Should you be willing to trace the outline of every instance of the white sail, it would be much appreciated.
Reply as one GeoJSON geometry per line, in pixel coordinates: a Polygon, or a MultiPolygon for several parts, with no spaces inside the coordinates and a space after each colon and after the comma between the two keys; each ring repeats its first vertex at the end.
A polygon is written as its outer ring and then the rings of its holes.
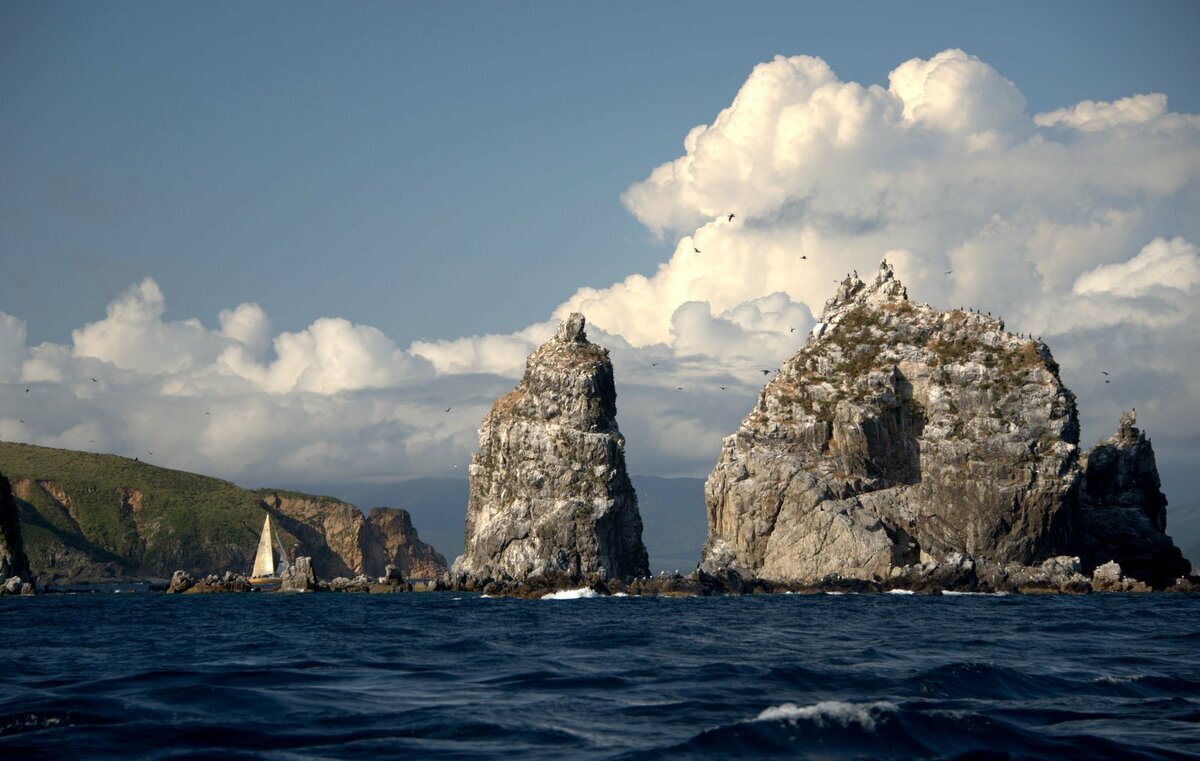
{"type": "Polygon", "coordinates": [[[252,578],[263,577],[272,577],[275,573],[275,566],[273,550],[272,532],[269,513],[265,520],[252,572],[252,578]]]}

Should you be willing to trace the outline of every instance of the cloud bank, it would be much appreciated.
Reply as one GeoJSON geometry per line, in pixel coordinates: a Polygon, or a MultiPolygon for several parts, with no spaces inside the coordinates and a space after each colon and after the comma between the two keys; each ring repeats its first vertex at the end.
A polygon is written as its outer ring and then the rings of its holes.
{"type": "Polygon", "coordinates": [[[254,303],[231,306],[209,327],[197,320],[165,321],[165,294],[148,278],[113,300],[103,318],[74,330],[70,344],[27,345],[24,322],[0,312],[0,436],[6,439],[134,454],[154,451],[153,461],[260,484],[462,474],[490,401],[511,387],[527,356],[570,310],[587,314],[592,337],[612,349],[632,472],[704,475],[715,461],[721,440],[748,411],[763,375],[801,346],[837,281],[852,269],[871,271],[886,254],[913,298],[943,307],[973,305],[1005,316],[1009,328],[1047,339],[1080,403],[1086,438],[1108,435],[1120,410],[1136,405],[1163,461],[1181,463],[1200,455],[1200,253],[1200,116],[1171,113],[1163,94],[1136,94],[1110,103],[1086,101],[1031,115],[1017,85],[977,57],[949,49],[930,58],[904,61],[889,74],[887,87],[842,81],[819,57],[779,57],[755,67],[728,107],[684,136],[682,155],[655,168],[623,194],[624,205],[654,234],[677,242],[655,273],[569,294],[549,318],[512,334],[417,342],[403,348],[373,327],[322,316],[301,332],[274,334],[268,314],[254,303]]]}

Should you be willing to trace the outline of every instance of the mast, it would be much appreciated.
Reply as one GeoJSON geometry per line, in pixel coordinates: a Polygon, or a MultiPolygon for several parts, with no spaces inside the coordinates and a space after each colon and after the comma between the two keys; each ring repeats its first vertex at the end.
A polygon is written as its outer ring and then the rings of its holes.
{"type": "Polygon", "coordinates": [[[279,554],[279,561],[277,571],[281,575],[287,572],[290,566],[287,552],[279,535],[274,536],[276,542],[279,554]]]}
{"type": "Polygon", "coordinates": [[[270,518],[269,513],[265,519],[252,572],[252,578],[273,576],[275,572],[275,566],[273,554],[273,545],[270,518]]]}

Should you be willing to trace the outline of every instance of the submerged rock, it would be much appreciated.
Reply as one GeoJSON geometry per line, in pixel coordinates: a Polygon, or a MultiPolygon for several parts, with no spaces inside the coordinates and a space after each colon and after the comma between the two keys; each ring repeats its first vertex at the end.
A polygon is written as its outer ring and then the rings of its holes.
{"type": "Polygon", "coordinates": [[[557,335],[528,357],[524,377],[514,391],[498,400],[485,418],[479,434],[479,448],[472,458],[464,554],[456,560],[451,575],[454,584],[479,589],[492,581],[517,584],[540,577],[570,586],[586,579],[628,579],[649,574],[637,498],[625,468],[624,439],[617,426],[613,370],[606,350],[586,340],[584,316],[574,313],[560,325],[557,335]]]}
{"type": "MultiPolygon", "coordinates": [[[[893,569],[951,561],[956,553],[995,564],[1030,564],[1063,551],[1069,544],[1073,495],[1077,488],[1078,427],[1074,397],[1062,384],[1047,345],[1006,332],[1001,319],[959,309],[946,312],[911,301],[885,261],[871,283],[852,275],[842,282],[806,345],[779,369],[735,434],[726,438],[717,464],[706,484],[709,536],[701,557],[706,571],[732,569],[746,575],[808,585],[833,576],[880,581],[889,579],[893,569]]],[[[924,571],[906,571],[917,583],[924,571]]]]}
{"type": "Polygon", "coordinates": [[[1125,574],[1159,588],[1168,587],[1177,578],[1188,574],[1191,566],[1166,533],[1166,497],[1162,494],[1152,444],[1136,426],[1136,412],[1130,411],[1123,414],[1116,434],[1088,451],[1080,460],[1083,479],[1080,516],[1081,542],[1088,565],[1095,566],[1109,560],[1115,561],[1125,574]]]}

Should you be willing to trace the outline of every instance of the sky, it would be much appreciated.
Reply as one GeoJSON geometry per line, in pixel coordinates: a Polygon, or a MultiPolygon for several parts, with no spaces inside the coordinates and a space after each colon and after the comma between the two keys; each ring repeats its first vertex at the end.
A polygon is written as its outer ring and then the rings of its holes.
{"type": "Polygon", "coordinates": [[[1153,439],[1172,504],[1195,501],[1200,434],[1200,81],[1200,7],[1193,3],[654,3],[0,2],[0,439],[127,454],[256,486],[458,475],[465,471],[483,414],[518,379],[525,357],[571,309],[587,313],[590,336],[612,350],[631,472],[703,478],[759,391],[760,367],[778,367],[816,320],[836,278],[889,257],[913,298],[947,308],[967,304],[1004,314],[1010,329],[1043,335],[1080,403],[1085,446],[1114,432],[1119,411],[1134,406],[1153,439]]]}

